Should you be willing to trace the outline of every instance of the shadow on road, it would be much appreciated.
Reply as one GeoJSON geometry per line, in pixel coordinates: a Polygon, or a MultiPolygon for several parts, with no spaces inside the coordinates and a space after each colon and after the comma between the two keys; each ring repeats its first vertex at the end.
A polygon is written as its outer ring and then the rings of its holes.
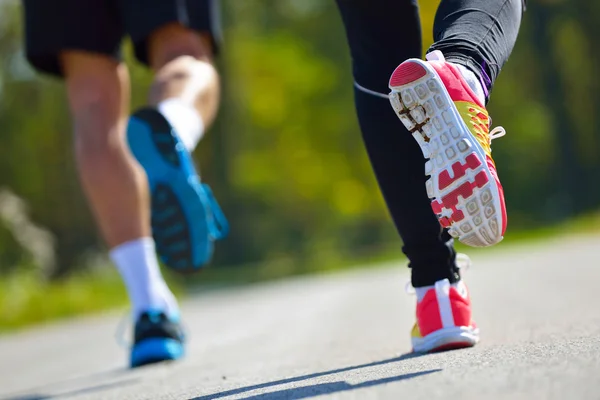
{"type": "Polygon", "coordinates": [[[266,393],[243,398],[243,400],[279,400],[283,399],[290,400],[296,400],[319,396],[326,394],[330,394],[375,386],[409,379],[441,371],[441,369],[435,369],[411,373],[391,377],[368,381],[353,385],[342,381],[318,384],[297,388],[286,389],[274,392],[266,393]]]}
{"type": "Polygon", "coordinates": [[[105,390],[117,387],[129,385],[139,381],[139,378],[122,379],[118,381],[86,386],[88,382],[104,378],[104,379],[113,377],[117,374],[123,372],[120,370],[115,370],[92,375],[93,376],[82,377],[47,385],[33,389],[27,390],[28,393],[10,395],[7,397],[1,397],[0,400],[48,400],[56,398],[66,398],[84,394],[88,394],[105,390]],[[71,385],[84,386],[83,388],[67,391],[61,391],[51,390],[51,386],[63,386],[67,384],[71,385]],[[54,394],[44,394],[44,392],[57,392],[54,394]]]}
{"type": "MultiPolygon", "coordinates": [[[[245,398],[250,399],[272,400],[281,398],[290,399],[303,399],[329,393],[352,390],[367,387],[398,381],[409,379],[423,375],[441,371],[437,369],[400,375],[399,376],[364,382],[359,384],[353,385],[343,382],[336,382],[312,385],[300,388],[289,389],[245,398]]],[[[421,356],[419,354],[410,353],[397,357],[359,365],[352,366],[321,372],[294,377],[248,386],[194,398],[189,400],[211,400],[275,386],[307,380],[324,376],[392,363],[421,356]]]]}

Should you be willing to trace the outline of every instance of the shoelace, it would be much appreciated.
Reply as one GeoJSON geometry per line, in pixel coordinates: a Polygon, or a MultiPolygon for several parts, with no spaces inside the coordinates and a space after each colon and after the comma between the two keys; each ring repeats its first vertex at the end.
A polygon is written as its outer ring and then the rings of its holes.
{"type": "MultiPolygon", "coordinates": [[[[456,264],[459,270],[465,270],[465,271],[470,269],[472,265],[471,259],[465,254],[461,253],[457,253],[456,258],[456,264]]],[[[412,285],[410,279],[405,286],[405,292],[409,295],[415,295],[416,291],[412,285]]]]}
{"type": "Polygon", "coordinates": [[[126,332],[128,324],[134,320],[129,312],[127,314],[123,315],[120,319],[115,331],[115,340],[118,345],[126,349],[130,349],[132,345],[125,337],[126,332]]]}
{"type": "Polygon", "coordinates": [[[490,131],[489,138],[489,144],[491,145],[492,140],[502,137],[506,135],[506,131],[502,126],[498,126],[496,127],[490,131]]]}
{"type": "MultiPolygon", "coordinates": [[[[483,146],[487,153],[491,154],[491,145],[493,140],[502,137],[506,135],[506,130],[501,126],[497,126],[490,131],[487,135],[483,132],[479,130],[480,129],[475,130],[476,136],[481,145],[483,146]]],[[[489,126],[491,126],[491,117],[489,126]]]]}

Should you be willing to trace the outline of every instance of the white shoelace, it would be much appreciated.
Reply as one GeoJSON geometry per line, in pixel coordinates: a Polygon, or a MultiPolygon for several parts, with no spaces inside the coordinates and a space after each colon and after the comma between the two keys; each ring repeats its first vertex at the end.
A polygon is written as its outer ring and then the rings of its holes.
{"type": "MultiPolygon", "coordinates": [[[[506,129],[501,126],[497,126],[490,131],[488,135],[485,135],[477,131],[476,137],[479,139],[480,138],[485,141],[487,145],[487,150],[491,153],[492,149],[491,148],[493,140],[504,136],[507,134],[506,129]]],[[[492,121],[490,116],[489,125],[491,127],[492,121]]],[[[480,141],[481,146],[485,144],[480,141]]],[[[485,148],[486,146],[484,146],[484,150],[485,148]]]]}
{"type": "Polygon", "coordinates": [[[125,336],[127,331],[128,327],[133,320],[131,315],[128,311],[128,313],[122,316],[119,321],[115,331],[115,340],[118,345],[126,349],[131,349],[132,343],[127,340],[125,336]]]}
{"type": "Polygon", "coordinates": [[[498,126],[496,127],[490,131],[489,137],[489,141],[491,145],[492,140],[502,137],[506,135],[506,131],[502,126],[498,126]]]}

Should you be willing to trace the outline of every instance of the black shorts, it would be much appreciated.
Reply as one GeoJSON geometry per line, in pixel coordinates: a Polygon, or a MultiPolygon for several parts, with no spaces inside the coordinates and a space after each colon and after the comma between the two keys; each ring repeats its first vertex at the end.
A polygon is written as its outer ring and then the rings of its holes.
{"type": "Polygon", "coordinates": [[[132,39],[137,59],[148,66],[147,38],[156,30],[169,23],[178,23],[202,33],[210,34],[215,52],[221,37],[217,0],[24,0],[25,35],[27,59],[37,70],[54,75],[61,76],[62,70],[59,60],[60,52],[66,50],[79,50],[108,55],[120,59],[121,40],[127,35],[132,39]]]}

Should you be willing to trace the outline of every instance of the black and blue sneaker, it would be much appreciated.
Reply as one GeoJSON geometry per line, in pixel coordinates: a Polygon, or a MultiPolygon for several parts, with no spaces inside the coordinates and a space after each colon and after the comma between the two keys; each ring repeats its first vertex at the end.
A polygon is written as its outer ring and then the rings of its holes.
{"type": "Polygon", "coordinates": [[[180,359],[184,356],[184,334],[178,317],[168,317],[164,312],[158,311],[149,311],[141,314],[135,325],[133,346],[131,347],[130,364],[131,368],[138,367],[149,364],[180,359]]]}
{"type": "Polygon", "coordinates": [[[201,183],[190,154],[175,131],[163,115],[153,108],[145,108],[138,111],[130,118],[127,131],[127,136],[130,149],[147,174],[151,192],[151,222],[158,255],[165,265],[178,272],[195,272],[211,260],[214,248],[214,241],[221,239],[227,235],[228,224],[208,185],[201,183]]]}

